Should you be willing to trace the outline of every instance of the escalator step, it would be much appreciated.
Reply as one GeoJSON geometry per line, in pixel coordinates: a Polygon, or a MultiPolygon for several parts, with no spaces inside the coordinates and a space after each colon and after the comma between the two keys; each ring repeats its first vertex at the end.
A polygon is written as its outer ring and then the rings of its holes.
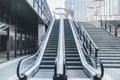
{"type": "Polygon", "coordinates": [[[51,50],[46,49],[45,52],[52,52],[50,53],[55,52],[57,52],[57,50],[53,50],[49,49],[51,50]]]}
{"type": "Polygon", "coordinates": [[[54,65],[40,65],[40,69],[54,69],[54,65]]]}
{"type": "Polygon", "coordinates": [[[66,64],[68,66],[81,66],[82,64],[81,65],[80,61],[67,61],[66,64]]]}
{"type": "Polygon", "coordinates": [[[44,55],[44,57],[56,57],[58,55],[54,54],[48,54],[44,55]]]}
{"type": "Polygon", "coordinates": [[[56,57],[51,56],[45,57],[44,55],[43,60],[47,60],[52,61],[50,60],[55,60],[56,57]]]}
{"type": "Polygon", "coordinates": [[[55,20],[55,22],[52,29],[50,36],[48,40],[48,42],[44,53],[40,67],[40,69],[54,69],[55,60],[57,55],[58,39],[59,31],[59,26],[60,20],[55,20]]]}
{"type": "Polygon", "coordinates": [[[78,70],[83,69],[82,66],[67,66],[67,69],[72,70],[78,70]]]}
{"type": "Polygon", "coordinates": [[[47,60],[48,61],[42,60],[41,65],[54,65],[55,63],[55,61],[51,61],[47,60]]]}

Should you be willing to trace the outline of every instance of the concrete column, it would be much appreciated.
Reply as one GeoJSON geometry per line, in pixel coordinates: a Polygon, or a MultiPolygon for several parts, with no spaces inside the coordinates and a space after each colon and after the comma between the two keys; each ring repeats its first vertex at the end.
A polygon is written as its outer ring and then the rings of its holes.
{"type": "Polygon", "coordinates": [[[10,56],[9,52],[10,54],[10,38],[9,27],[7,30],[7,60],[11,59],[10,58],[9,56],[10,56]]]}
{"type": "Polygon", "coordinates": [[[20,56],[22,56],[22,33],[20,33],[20,56]]]}
{"type": "Polygon", "coordinates": [[[43,25],[39,24],[38,27],[38,42],[39,44],[41,40],[42,42],[42,39],[45,33],[45,25],[43,25]]]}
{"type": "Polygon", "coordinates": [[[17,55],[17,29],[15,27],[15,54],[14,56],[16,59],[17,55]]]}
{"type": "Polygon", "coordinates": [[[30,33],[28,36],[28,46],[27,44],[28,50],[28,54],[32,53],[30,51],[30,33]]]}
{"type": "Polygon", "coordinates": [[[27,38],[26,37],[27,35],[25,33],[25,44],[24,42],[25,46],[24,48],[25,52],[25,56],[27,53],[27,38]]]}

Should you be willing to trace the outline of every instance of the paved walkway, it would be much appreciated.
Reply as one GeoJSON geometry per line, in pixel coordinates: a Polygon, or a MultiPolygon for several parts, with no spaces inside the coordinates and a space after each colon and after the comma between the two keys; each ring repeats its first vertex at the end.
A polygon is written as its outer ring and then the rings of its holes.
{"type": "Polygon", "coordinates": [[[105,74],[102,80],[120,80],[120,69],[118,68],[119,69],[115,68],[116,69],[112,68],[109,69],[110,68],[106,69],[108,68],[105,68],[105,74]]]}
{"type": "MultiPolygon", "coordinates": [[[[89,80],[91,79],[83,78],[68,78],[68,80],[89,80]]],[[[38,78],[40,79],[34,78],[36,79],[31,78],[30,80],[53,80],[53,78],[49,79],[51,78],[38,78]]]]}
{"type": "MultiPolygon", "coordinates": [[[[23,56],[23,57],[18,58],[4,63],[0,64],[0,80],[18,80],[16,73],[16,70],[18,62],[23,58],[27,56],[23,56]]],[[[105,68],[105,74],[102,80],[119,80],[120,78],[120,69],[118,68],[119,69],[115,68],[116,69],[112,68],[105,68]]],[[[81,78],[83,79],[77,78],[70,78],[67,80],[89,80],[91,79],[87,79],[83,78],[85,79],[81,78]]],[[[41,80],[51,80],[53,79],[45,78],[41,78],[41,80]]],[[[29,79],[32,80],[40,80],[40,77],[39,79],[35,78],[37,79],[29,79]]]]}
{"type": "MultiPolygon", "coordinates": [[[[0,63],[2,63],[3,61],[3,63],[7,61],[8,61],[7,58],[7,52],[5,50],[4,52],[0,52],[0,63]]],[[[15,59],[14,55],[14,51],[10,51],[9,54],[10,60],[15,59]]],[[[17,51],[17,57],[21,56],[20,55],[20,51],[17,51]]]]}
{"type": "MultiPolygon", "coordinates": [[[[27,57],[25,56],[22,57],[8,61],[4,63],[1,63],[0,66],[0,80],[17,80],[18,79],[16,73],[16,71],[18,63],[22,58],[27,57]]],[[[28,55],[27,54],[27,56],[28,56],[28,55]]]]}

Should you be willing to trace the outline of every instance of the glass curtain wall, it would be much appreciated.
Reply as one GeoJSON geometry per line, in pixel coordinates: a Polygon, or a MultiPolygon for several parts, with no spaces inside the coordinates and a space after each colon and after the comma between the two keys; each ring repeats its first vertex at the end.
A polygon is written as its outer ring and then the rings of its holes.
{"type": "Polygon", "coordinates": [[[48,25],[52,17],[52,16],[47,3],[46,0],[27,0],[27,1],[33,8],[36,12],[42,19],[44,22],[44,23],[48,25]]]}
{"type": "Polygon", "coordinates": [[[15,17],[15,16],[8,14],[0,9],[0,63],[4,62],[8,60],[15,59],[13,58],[19,57],[24,55],[33,53],[36,49],[37,45],[37,39],[38,41],[36,34],[31,33],[26,31],[25,28],[29,25],[24,26],[26,25],[22,25],[25,24],[20,19],[15,17]],[[4,24],[6,26],[1,26],[4,24]]]}

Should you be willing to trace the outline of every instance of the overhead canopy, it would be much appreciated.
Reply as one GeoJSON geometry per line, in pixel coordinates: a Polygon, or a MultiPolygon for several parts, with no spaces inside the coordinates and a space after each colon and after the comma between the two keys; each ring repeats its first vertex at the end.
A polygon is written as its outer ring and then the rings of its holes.
{"type": "Polygon", "coordinates": [[[27,2],[28,1],[22,0],[0,0],[0,8],[1,8],[7,12],[11,14],[15,15],[22,18],[23,19],[36,24],[37,23],[38,25],[38,19],[39,21],[40,25],[41,24],[44,22],[42,20],[33,9],[27,2]]]}

